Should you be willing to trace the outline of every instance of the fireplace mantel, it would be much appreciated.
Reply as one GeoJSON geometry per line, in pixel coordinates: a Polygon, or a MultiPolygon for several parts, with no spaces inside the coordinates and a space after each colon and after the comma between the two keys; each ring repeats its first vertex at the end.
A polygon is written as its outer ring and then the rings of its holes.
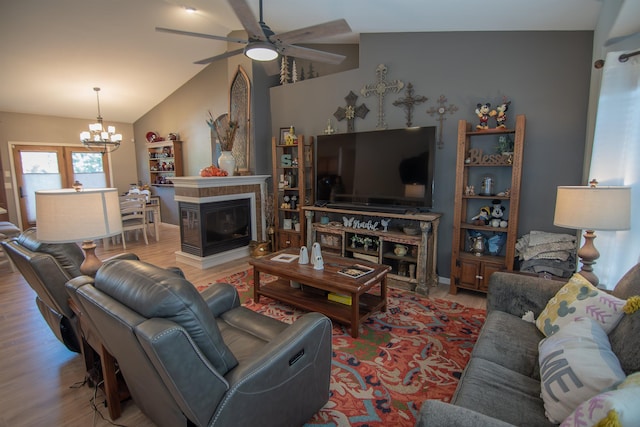
{"type": "Polygon", "coordinates": [[[216,177],[185,176],[183,177],[176,177],[172,178],[177,195],[177,188],[184,188],[195,189],[223,187],[243,185],[250,185],[257,184],[261,185],[265,183],[267,179],[271,177],[270,175],[250,175],[246,176],[216,177]]]}
{"type": "MultiPolygon", "coordinates": [[[[252,240],[266,241],[266,222],[264,210],[265,206],[264,201],[267,194],[266,182],[270,175],[250,175],[248,176],[218,177],[210,177],[190,176],[173,178],[175,193],[174,199],[178,202],[201,204],[212,203],[245,198],[251,199],[252,223],[252,240]]],[[[177,261],[205,269],[236,259],[244,257],[249,255],[249,248],[248,246],[204,257],[200,257],[181,251],[176,252],[177,261]]]]}

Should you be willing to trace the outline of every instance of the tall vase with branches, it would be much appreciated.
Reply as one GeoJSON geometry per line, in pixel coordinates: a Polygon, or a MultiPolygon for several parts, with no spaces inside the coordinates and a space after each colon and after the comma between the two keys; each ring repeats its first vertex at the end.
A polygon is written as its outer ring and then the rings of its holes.
{"type": "Polygon", "coordinates": [[[212,131],[216,133],[222,153],[218,159],[218,166],[227,172],[230,177],[234,174],[236,162],[232,154],[233,145],[238,126],[238,122],[231,120],[229,113],[225,113],[214,119],[210,111],[208,111],[209,117],[207,123],[212,131]]]}

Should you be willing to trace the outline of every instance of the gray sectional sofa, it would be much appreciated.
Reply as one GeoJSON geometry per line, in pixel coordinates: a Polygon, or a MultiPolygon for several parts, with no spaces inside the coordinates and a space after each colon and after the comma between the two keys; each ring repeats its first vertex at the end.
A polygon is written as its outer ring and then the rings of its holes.
{"type": "MultiPolygon", "coordinates": [[[[471,356],[450,403],[433,400],[423,401],[416,425],[420,427],[429,426],[554,426],[546,417],[543,400],[540,396],[541,386],[538,353],[538,344],[544,337],[534,324],[520,318],[530,309],[537,318],[548,302],[565,283],[519,274],[500,272],[491,276],[487,301],[487,317],[471,356]]],[[[624,316],[618,325],[609,334],[609,341],[626,375],[640,370],[640,310],[633,314],[624,316]]],[[[624,299],[634,295],[640,295],[640,263],[623,277],[612,292],[614,296],[624,299]]]]}

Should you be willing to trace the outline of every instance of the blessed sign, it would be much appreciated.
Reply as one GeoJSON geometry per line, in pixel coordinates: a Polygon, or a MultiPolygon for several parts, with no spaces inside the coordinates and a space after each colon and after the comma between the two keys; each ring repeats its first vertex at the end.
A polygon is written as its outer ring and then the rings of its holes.
{"type": "Polygon", "coordinates": [[[513,154],[491,154],[485,155],[481,149],[475,148],[470,148],[468,154],[466,161],[467,164],[476,165],[508,165],[512,164],[513,160],[513,154]]]}

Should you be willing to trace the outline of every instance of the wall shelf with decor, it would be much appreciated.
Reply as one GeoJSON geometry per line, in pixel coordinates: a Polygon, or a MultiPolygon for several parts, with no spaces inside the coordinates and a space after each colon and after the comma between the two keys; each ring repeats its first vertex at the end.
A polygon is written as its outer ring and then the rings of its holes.
{"type": "Polygon", "coordinates": [[[172,177],[183,176],[183,164],[182,141],[171,140],[166,141],[152,142],[147,144],[149,167],[149,183],[153,186],[162,186],[169,187],[173,186],[172,177]]]}
{"type": "Polygon", "coordinates": [[[274,219],[275,239],[275,251],[290,247],[299,247],[303,245],[305,240],[305,231],[303,225],[303,214],[302,207],[313,203],[314,196],[313,173],[313,150],[314,138],[301,135],[286,141],[281,133],[280,138],[273,137],[272,142],[274,219]]]}
{"type": "Polygon", "coordinates": [[[388,265],[392,268],[387,277],[388,282],[396,287],[410,290],[428,296],[429,287],[438,285],[438,278],[436,272],[437,236],[441,214],[432,212],[422,213],[395,213],[351,210],[306,205],[303,209],[305,214],[307,234],[307,246],[311,246],[314,242],[319,242],[323,252],[350,258],[388,265]],[[353,227],[344,224],[345,218],[356,220],[360,223],[377,224],[374,229],[353,227]],[[387,230],[382,225],[382,221],[388,221],[387,230]],[[413,234],[408,234],[405,229],[413,234]]]}
{"type": "Polygon", "coordinates": [[[503,270],[512,271],[514,267],[515,247],[517,238],[519,205],[525,129],[525,115],[518,115],[515,119],[515,127],[480,130],[476,130],[465,120],[459,120],[454,207],[450,293],[455,295],[460,288],[483,292],[487,292],[488,288],[489,278],[494,272],[503,270]],[[496,222],[496,226],[486,224],[484,218],[476,218],[484,207],[493,208],[494,203],[503,207],[505,212],[503,218],[507,223],[496,222]],[[506,152],[497,152],[497,146],[501,149],[505,142],[513,142],[512,150],[506,152]]]}

